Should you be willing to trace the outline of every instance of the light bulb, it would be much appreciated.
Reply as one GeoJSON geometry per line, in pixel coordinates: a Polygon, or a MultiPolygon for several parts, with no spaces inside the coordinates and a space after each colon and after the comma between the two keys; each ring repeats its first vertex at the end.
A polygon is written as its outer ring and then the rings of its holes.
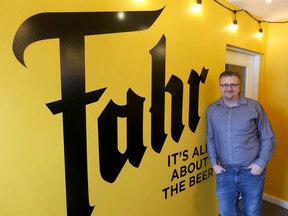
{"type": "Polygon", "coordinates": [[[263,32],[262,28],[260,28],[258,34],[257,32],[257,37],[260,38],[264,37],[263,36],[263,32]]]}
{"type": "Polygon", "coordinates": [[[193,5],[192,10],[194,13],[199,13],[202,9],[202,1],[200,0],[198,0],[196,4],[193,5]]]}
{"type": "Polygon", "coordinates": [[[232,24],[231,29],[233,31],[236,31],[238,28],[238,24],[236,18],[233,22],[233,26],[232,24]]]}
{"type": "Polygon", "coordinates": [[[125,17],[125,13],[123,12],[118,12],[118,14],[117,15],[119,20],[123,20],[125,17]]]}

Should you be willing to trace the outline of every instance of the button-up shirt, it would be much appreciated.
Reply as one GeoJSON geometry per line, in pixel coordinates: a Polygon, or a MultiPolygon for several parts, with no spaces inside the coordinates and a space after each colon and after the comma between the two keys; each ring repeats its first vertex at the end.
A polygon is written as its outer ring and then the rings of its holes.
{"type": "Polygon", "coordinates": [[[206,113],[207,127],[206,142],[207,140],[207,150],[211,165],[222,164],[226,164],[248,166],[253,163],[255,163],[264,169],[271,158],[275,148],[275,144],[276,140],[272,129],[266,114],[259,102],[255,100],[241,96],[238,101],[237,106],[231,107],[225,105],[223,99],[221,98],[217,101],[209,106],[206,113]]]}

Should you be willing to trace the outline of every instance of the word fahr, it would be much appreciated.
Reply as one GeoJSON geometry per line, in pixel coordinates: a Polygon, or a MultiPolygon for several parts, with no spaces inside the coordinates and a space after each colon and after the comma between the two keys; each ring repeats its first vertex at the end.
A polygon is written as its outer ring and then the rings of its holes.
{"type": "MultiPolygon", "coordinates": [[[[24,57],[24,51],[31,44],[39,40],[59,38],[60,48],[61,82],[62,99],[46,104],[53,114],[63,113],[64,149],[65,159],[67,212],[68,216],[90,216],[94,207],[89,205],[88,184],[87,157],[86,110],[86,105],[98,101],[104,93],[107,88],[100,89],[86,93],[85,86],[85,36],[92,35],[137,31],[148,29],[156,20],[164,8],[154,11],[126,12],[126,19],[119,21],[117,12],[44,13],[38,14],[27,19],[19,28],[14,38],[13,49],[16,58],[25,66],[24,57]]],[[[106,181],[111,183],[116,180],[127,160],[135,167],[139,166],[146,150],[143,141],[143,109],[145,98],[139,96],[130,88],[127,92],[127,104],[123,106],[117,105],[111,100],[100,115],[98,121],[100,170],[102,178],[106,181]],[[120,153],[117,147],[117,118],[127,118],[127,148],[124,154],[120,153]]],[[[164,35],[150,52],[152,59],[152,79],[151,130],[151,146],[155,152],[160,153],[167,135],[164,130],[165,98],[165,92],[171,93],[172,98],[171,134],[174,141],[179,142],[184,126],[182,122],[183,82],[173,74],[165,87],[165,73],[166,39],[164,35]]],[[[190,86],[189,109],[189,128],[195,133],[200,118],[198,114],[199,82],[205,83],[208,71],[203,68],[200,76],[193,69],[187,82],[190,86]]]]}

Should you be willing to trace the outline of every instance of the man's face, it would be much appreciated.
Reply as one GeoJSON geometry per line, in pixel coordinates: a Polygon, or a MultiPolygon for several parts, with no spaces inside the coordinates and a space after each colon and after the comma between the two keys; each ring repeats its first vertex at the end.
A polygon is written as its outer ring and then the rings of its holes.
{"type": "Polygon", "coordinates": [[[234,102],[238,100],[240,93],[240,80],[235,76],[225,76],[220,79],[220,85],[219,85],[222,96],[222,97],[225,101],[234,102]]]}

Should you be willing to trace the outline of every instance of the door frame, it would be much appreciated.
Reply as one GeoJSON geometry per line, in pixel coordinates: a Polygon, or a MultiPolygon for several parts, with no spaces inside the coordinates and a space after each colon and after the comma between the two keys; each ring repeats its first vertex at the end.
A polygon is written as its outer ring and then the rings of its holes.
{"type": "Polygon", "coordinates": [[[258,98],[259,75],[260,71],[260,64],[261,54],[254,52],[231,46],[227,45],[226,50],[226,64],[236,65],[239,66],[246,67],[246,77],[245,84],[246,88],[244,91],[245,96],[252,98],[257,100],[258,98]]]}

